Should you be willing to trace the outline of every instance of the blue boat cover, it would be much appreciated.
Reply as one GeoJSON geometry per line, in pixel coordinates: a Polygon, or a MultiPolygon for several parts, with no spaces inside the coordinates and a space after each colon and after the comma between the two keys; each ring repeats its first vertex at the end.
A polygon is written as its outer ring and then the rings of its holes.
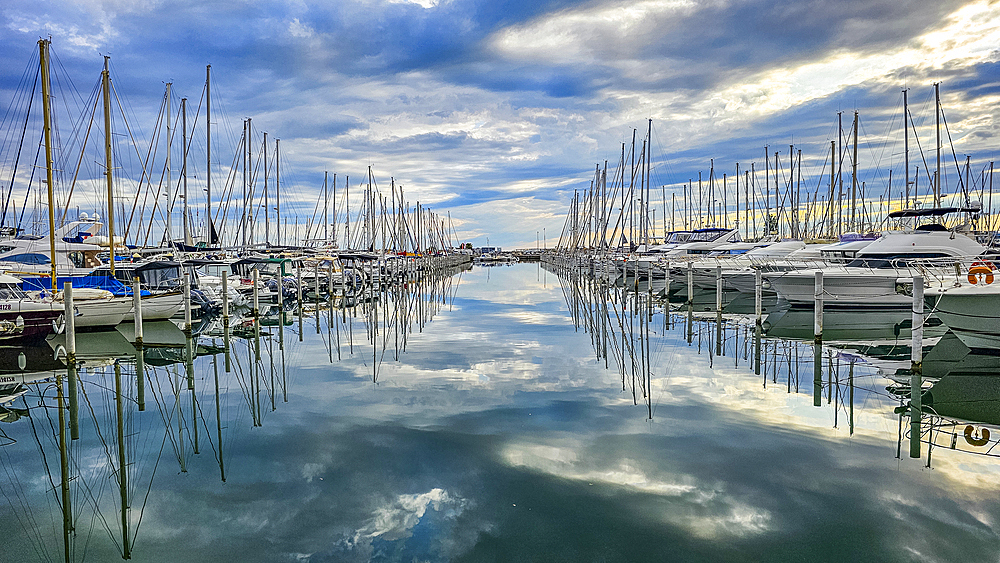
{"type": "MultiPolygon", "coordinates": [[[[57,287],[62,289],[64,282],[71,282],[74,288],[100,289],[108,291],[119,297],[132,295],[132,289],[115,278],[108,276],[66,276],[57,278],[57,287]]],[[[46,277],[22,278],[22,289],[26,291],[38,291],[50,289],[50,278],[46,277]]],[[[146,290],[141,290],[141,295],[145,296],[151,294],[146,290]]]]}

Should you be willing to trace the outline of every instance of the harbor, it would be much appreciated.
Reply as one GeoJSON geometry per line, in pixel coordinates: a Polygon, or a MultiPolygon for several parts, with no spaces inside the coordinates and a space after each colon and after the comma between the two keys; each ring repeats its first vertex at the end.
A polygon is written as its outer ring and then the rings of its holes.
{"type": "Polygon", "coordinates": [[[1000,38],[1000,4],[972,1],[917,11],[892,1],[843,6],[622,2],[492,4],[450,0],[140,6],[55,4],[44,14],[17,0],[0,14],[7,32],[0,41],[0,372],[0,560],[52,562],[422,562],[775,561],[996,562],[1000,537],[1000,198],[994,201],[996,48],[1000,38]]]}

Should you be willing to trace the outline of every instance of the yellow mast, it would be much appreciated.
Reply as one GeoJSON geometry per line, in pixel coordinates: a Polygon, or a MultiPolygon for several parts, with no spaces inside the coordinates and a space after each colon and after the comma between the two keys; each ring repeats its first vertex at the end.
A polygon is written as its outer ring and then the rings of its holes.
{"type": "Polygon", "coordinates": [[[54,293],[57,289],[54,205],[53,182],[53,166],[51,142],[51,121],[50,82],[48,64],[48,54],[49,40],[42,39],[38,41],[39,48],[42,89],[43,113],[43,128],[45,149],[47,190],[49,219],[49,232],[51,271],[51,288],[54,293]]]}
{"type": "MultiPolygon", "coordinates": [[[[51,141],[51,128],[50,80],[48,65],[48,54],[49,40],[42,39],[38,41],[39,48],[43,106],[43,132],[45,148],[47,192],[49,213],[49,227],[50,255],[52,267],[51,276],[51,288],[54,293],[57,289],[53,179],[53,167],[51,141]]],[[[61,481],[60,485],[63,515],[63,537],[64,559],[68,563],[70,560],[70,535],[73,529],[69,481],[69,462],[67,452],[64,396],[61,376],[57,376],[57,400],[59,433],[61,481]]]]}
{"type": "Polygon", "coordinates": [[[102,81],[104,104],[105,134],[105,154],[108,214],[108,232],[110,256],[110,271],[113,278],[115,275],[114,218],[112,167],[111,126],[110,91],[109,56],[104,56],[104,68],[102,75],[102,81]]]}

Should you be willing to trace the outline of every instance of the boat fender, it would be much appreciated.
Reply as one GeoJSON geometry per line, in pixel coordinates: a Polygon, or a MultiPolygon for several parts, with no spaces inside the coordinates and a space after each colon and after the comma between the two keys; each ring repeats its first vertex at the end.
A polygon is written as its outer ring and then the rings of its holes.
{"type": "Polygon", "coordinates": [[[967,425],[964,431],[965,440],[971,445],[976,446],[985,446],[989,441],[991,432],[986,428],[982,428],[978,434],[982,437],[976,437],[975,428],[971,425],[967,425]]]}
{"type": "Polygon", "coordinates": [[[62,334],[65,329],[65,314],[60,314],[58,318],[52,321],[52,324],[55,334],[62,334]]]}
{"type": "Polygon", "coordinates": [[[994,280],[993,267],[992,263],[981,260],[973,263],[968,272],[968,280],[970,284],[975,285],[981,282],[987,285],[992,284],[994,280]]]}

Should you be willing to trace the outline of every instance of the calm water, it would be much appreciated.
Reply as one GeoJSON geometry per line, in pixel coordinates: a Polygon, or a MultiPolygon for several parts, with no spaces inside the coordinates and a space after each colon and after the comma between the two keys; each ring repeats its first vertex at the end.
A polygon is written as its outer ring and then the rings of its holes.
{"type": "MultiPolygon", "coordinates": [[[[80,440],[71,444],[73,560],[118,561],[123,551],[113,359],[117,355],[127,398],[122,407],[126,465],[127,524],[131,557],[139,561],[997,561],[1000,550],[1000,459],[937,447],[931,459],[896,458],[900,402],[886,392],[892,352],[873,359],[850,350],[828,349],[816,408],[810,346],[783,340],[764,340],[764,372],[755,376],[746,333],[728,325],[723,356],[715,356],[715,323],[696,319],[689,345],[681,314],[667,328],[661,306],[621,302],[619,292],[575,286],[534,265],[471,270],[440,283],[398,291],[398,301],[383,300],[372,345],[373,315],[363,306],[331,314],[308,311],[282,328],[242,329],[232,340],[228,373],[221,336],[200,336],[190,392],[183,348],[148,350],[143,412],[136,407],[135,368],[127,338],[119,334],[81,335],[81,354],[91,347],[80,377],[80,440]],[[625,368],[617,358],[625,346],[625,368]]],[[[12,405],[30,414],[0,428],[2,560],[63,560],[63,534],[54,382],[38,384],[12,405]]],[[[51,360],[52,348],[28,353],[29,370],[51,360]]],[[[161,326],[162,340],[177,339],[178,331],[161,326]]]]}

